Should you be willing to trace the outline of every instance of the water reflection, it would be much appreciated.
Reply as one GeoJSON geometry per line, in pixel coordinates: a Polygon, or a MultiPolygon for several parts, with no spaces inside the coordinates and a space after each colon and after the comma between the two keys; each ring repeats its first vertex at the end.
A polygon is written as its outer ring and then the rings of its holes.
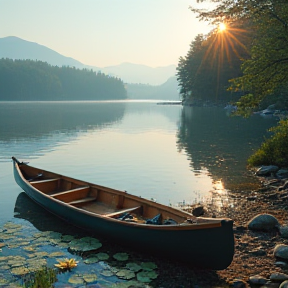
{"type": "Polygon", "coordinates": [[[17,151],[17,147],[21,146],[21,150],[25,151],[26,155],[30,155],[38,156],[43,155],[44,151],[51,150],[60,143],[67,143],[76,139],[79,133],[85,132],[106,127],[121,120],[125,112],[125,102],[26,102],[2,102],[0,105],[0,142],[2,149],[0,157],[0,162],[11,156],[11,150],[17,151]]]}
{"type": "Polygon", "coordinates": [[[228,117],[221,108],[217,108],[183,107],[181,118],[181,125],[178,132],[178,148],[180,151],[184,150],[187,154],[191,162],[191,167],[196,175],[200,173],[198,172],[207,169],[214,180],[214,186],[217,191],[221,191],[223,186],[227,189],[232,189],[240,185],[244,188],[249,187],[251,183],[255,183],[256,179],[247,177],[245,166],[247,159],[255,149],[259,148],[260,144],[268,134],[267,129],[277,124],[277,119],[273,118],[265,119],[256,115],[247,119],[239,117],[228,117]],[[216,188],[220,185],[221,189],[216,188]]]}

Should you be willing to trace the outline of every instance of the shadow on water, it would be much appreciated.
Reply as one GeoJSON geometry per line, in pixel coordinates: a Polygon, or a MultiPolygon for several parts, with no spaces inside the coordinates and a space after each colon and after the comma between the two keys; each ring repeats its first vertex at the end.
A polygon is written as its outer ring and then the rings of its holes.
{"type": "MultiPolygon", "coordinates": [[[[111,242],[107,239],[102,239],[96,235],[89,234],[88,232],[68,224],[57,217],[51,214],[35,203],[23,192],[18,195],[15,205],[14,214],[15,218],[23,219],[28,221],[38,230],[43,232],[48,231],[58,232],[65,235],[72,235],[79,238],[89,236],[98,238],[104,246],[98,251],[112,255],[119,252],[129,253],[129,262],[135,263],[152,262],[157,265],[158,278],[149,283],[149,286],[136,286],[139,287],[161,287],[170,288],[185,287],[225,287],[224,281],[220,279],[216,271],[211,271],[199,270],[189,267],[182,263],[160,258],[158,257],[137,251],[131,250],[128,248],[111,242]]],[[[111,258],[104,262],[111,267],[116,267],[119,269],[119,263],[111,258]]],[[[117,278],[112,281],[117,283],[117,278]]]]}

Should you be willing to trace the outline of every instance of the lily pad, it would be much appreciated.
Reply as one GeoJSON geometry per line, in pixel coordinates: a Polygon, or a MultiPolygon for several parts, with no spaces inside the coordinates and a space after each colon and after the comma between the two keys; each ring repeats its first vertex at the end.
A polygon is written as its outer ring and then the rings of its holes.
{"type": "Polygon", "coordinates": [[[114,276],[114,273],[110,270],[103,270],[100,274],[106,277],[109,277],[114,276]]]}
{"type": "Polygon", "coordinates": [[[84,274],[83,277],[84,281],[88,283],[95,282],[97,279],[97,275],[95,274],[84,274]]]}
{"type": "Polygon", "coordinates": [[[109,259],[109,255],[107,253],[99,252],[101,253],[97,253],[96,255],[100,261],[104,261],[109,259]]]}
{"type": "Polygon", "coordinates": [[[135,273],[133,271],[126,269],[123,269],[119,270],[116,274],[116,276],[122,279],[129,280],[134,278],[135,277],[135,273]]]}
{"type": "Polygon", "coordinates": [[[70,242],[75,239],[75,237],[71,235],[62,235],[61,240],[63,242],[70,242]]]}
{"type": "Polygon", "coordinates": [[[140,282],[144,283],[148,283],[152,281],[152,279],[156,279],[158,276],[158,274],[154,271],[144,271],[137,273],[137,280],[140,282]]]}
{"type": "Polygon", "coordinates": [[[144,269],[142,270],[151,271],[157,268],[157,265],[155,263],[151,262],[142,262],[141,265],[141,267],[144,269]]]}
{"type": "Polygon", "coordinates": [[[68,250],[73,253],[80,253],[97,250],[98,249],[102,247],[102,243],[100,243],[98,239],[90,237],[84,237],[84,238],[72,240],[69,244],[68,250]]]}
{"type": "Polygon", "coordinates": [[[85,264],[93,264],[99,262],[99,258],[97,257],[90,257],[86,259],[83,261],[85,264]]]}
{"type": "Polygon", "coordinates": [[[118,261],[124,261],[128,260],[129,256],[127,253],[117,253],[113,255],[113,258],[117,260],[118,261]]]}
{"type": "Polygon", "coordinates": [[[84,280],[82,276],[83,275],[74,274],[76,275],[72,275],[68,280],[69,283],[74,284],[84,284],[84,280]]]}
{"type": "Polygon", "coordinates": [[[128,263],[126,264],[126,268],[128,268],[130,270],[136,272],[140,272],[138,271],[142,270],[142,267],[136,263],[128,263]]]}
{"type": "Polygon", "coordinates": [[[20,266],[22,267],[19,267],[11,269],[11,274],[18,276],[28,274],[29,272],[29,271],[26,267],[20,266]]]}
{"type": "Polygon", "coordinates": [[[57,252],[53,252],[47,256],[50,258],[59,257],[66,255],[62,252],[58,251],[57,252]]]}

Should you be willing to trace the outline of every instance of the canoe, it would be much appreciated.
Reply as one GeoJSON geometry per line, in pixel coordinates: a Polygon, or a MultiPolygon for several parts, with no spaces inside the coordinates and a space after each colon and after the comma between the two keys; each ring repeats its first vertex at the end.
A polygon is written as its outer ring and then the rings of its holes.
{"type": "Polygon", "coordinates": [[[185,263],[196,268],[218,270],[227,268],[233,260],[234,246],[233,220],[225,218],[209,218],[195,217],[191,214],[178,209],[160,204],[150,200],[135,196],[126,192],[75,179],[62,175],[31,166],[12,157],[14,176],[16,182],[30,198],[45,209],[73,225],[106,238],[117,243],[126,245],[146,253],[154,254],[185,263]]]}

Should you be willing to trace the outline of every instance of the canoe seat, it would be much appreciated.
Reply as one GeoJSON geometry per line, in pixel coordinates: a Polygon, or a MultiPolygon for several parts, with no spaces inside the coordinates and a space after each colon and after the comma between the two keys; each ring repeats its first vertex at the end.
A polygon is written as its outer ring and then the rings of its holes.
{"type": "Polygon", "coordinates": [[[53,178],[51,179],[45,179],[33,181],[30,181],[30,183],[31,185],[41,183],[45,184],[46,183],[53,182],[57,182],[61,179],[59,178],[53,178]]]}
{"type": "Polygon", "coordinates": [[[69,202],[67,204],[71,205],[75,205],[75,206],[90,202],[94,201],[97,199],[94,197],[87,197],[85,198],[69,202]]]}
{"type": "Polygon", "coordinates": [[[102,216],[108,217],[112,217],[112,218],[120,215],[124,213],[133,212],[137,211],[138,210],[142,209],[142,206],[136,206],[138,207],[134,207],[126,209],[122,209],[122,210],[107,214],[105,214],[102,216]]]}

